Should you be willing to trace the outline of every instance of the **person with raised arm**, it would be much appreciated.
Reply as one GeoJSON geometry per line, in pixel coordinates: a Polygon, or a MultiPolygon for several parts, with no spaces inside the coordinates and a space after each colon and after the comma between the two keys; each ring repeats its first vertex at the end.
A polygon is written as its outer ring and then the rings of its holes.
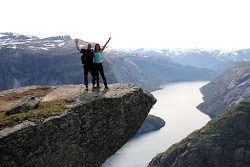
{"type": "Polygon", "coordinates": [[[104,74],[104,70],[102,64],[102,53],[111,39],[111,37],[109,37],[109,39],[103,47],[101,48],[99,44],[95,44],[94,55],[94,62],[95,70],[95,74],[97,81],[97,88],[99,88],[99,72],[102,78],[106,89],[108,89],[107,82],[106,78],[104,74]]]}
{"type": "Polygon", "coordinates": [[[82,63],[84,66],[83,65],[84,73],[84,83],[86,87],[87,90],[88,88],[88,75],[89,71],[92,77],[92,83],[94,88],[95,84],[95,71],[93,63],[94,53],[92,49],[90,48],[92,47],[91,43],[88,43],[87,48],[88,49],[80,49],[78,44],[79,42],[79,41],[76,37],[75,41],[77,50],[81,52],[79,53],[82,53],[82,58],[81,56],[82,63]]]}

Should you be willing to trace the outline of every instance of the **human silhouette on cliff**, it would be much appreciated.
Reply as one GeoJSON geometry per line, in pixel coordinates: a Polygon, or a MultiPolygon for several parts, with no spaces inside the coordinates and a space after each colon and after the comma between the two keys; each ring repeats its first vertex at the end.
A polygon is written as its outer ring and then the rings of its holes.
{"type": "Polygon", "coordinates": [[[95,74],[97,81],[97,88],[99,88],[99,72],[102,78],[106,89],[108,89],[107,82],[106,78],[104,74],[104,70],[102,64],[102,53],[111,39],[111,37],[109,37],[109,38],[105,45],[101,48],[99,44],[95,44],[94,55],[94,64],[95,74]]]}
{"type": "Polygon", "coordinates": [[[77,38],[75,39],[76,47],[81,54],[82,52],[82,58],[81,56],[82,64],[84,64],[83,68],[84,70],[84,83],[86,87],[87,90],[88,88],[88,74],[90,71],[92,78],[92,83],[94,88],[95,84],[95,71],[93,62],[94,54],[93,50],[90,48],[92,47],[91,43],[88,43],[87,48],[88,49],[80,49],[78,44],[79,42],[79,40],[77,38]]]}

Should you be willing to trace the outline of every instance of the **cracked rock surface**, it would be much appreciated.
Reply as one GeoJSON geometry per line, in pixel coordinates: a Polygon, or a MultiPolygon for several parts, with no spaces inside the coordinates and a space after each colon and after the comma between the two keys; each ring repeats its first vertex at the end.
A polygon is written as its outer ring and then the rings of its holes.
{"type": "MultiPolygon", "coordinates": [[[[32,86],[23,88],[19,88],[0,92],[0,96],[3,102],[7,103],[5,97],[12,93],[20,93],[17,95],[39,89],[43,90],[41,96],[41,102],[51,101],[61,99],[66,99],[68,108],[63,114],[48,118],[41,123],[34,123],[29,121],[25,121],[18,125],[6,128],[0,131],[0,158],[1,166],[52,166],[97,167],[102,165],[106,159],[116,152],[124,144],[135,135],[140,128],[149,111],[157,100],[148,92],[137,86],[126,84],[112,84],[107,91],[102,85],[100,89],[93,89],[90,84],[89,90],[86,90],[84,85],[67,85],[47,87],[45,92],[40,86],[32,86]]],[[[5,105],[10,108],[16,104],[12,100],[10,105],[5,105]]]]}

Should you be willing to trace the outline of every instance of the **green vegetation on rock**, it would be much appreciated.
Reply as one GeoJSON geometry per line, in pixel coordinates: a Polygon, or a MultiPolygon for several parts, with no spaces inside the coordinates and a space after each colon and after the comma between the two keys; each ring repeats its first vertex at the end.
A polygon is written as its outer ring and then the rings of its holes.
{"type": "MultiPolygon", "coordinates": [[[[64,85],[52,87],[50,91],[44,96],[42,101],[51,101],[50,105],[40,103],[40,108],[32,111],[38,115],[42,113],[41,118],[46,117],[45,113],[51,112],[55,114],[65,109],[65,102],[69,108],[59,116],[51,117],[42,122],[37,124],[27,121],[17,126],[10,128],[6,128],[0,132],[0,158],[1,166],[7,167],[14,166],[50,166],[95,167],[99,167],[104,163],[106,159],[112,155],[118,150],[135,135],[143,123],[153,105],[155,104],[156,100],[148,91],[144,90],[137,86],[129,84],[109,84],[109,90],[102,89],[94,90],[89,87],[89,91],[86,90],[84,85],[64,85]],[[60,102],[51,103],[57,100],[60,102]],[[58,99],[69,99],[67,100],[60,100],[58,99]]],[[[0,93],[0,100],[14,92],[21,92],[26,94],[28,90],[37,88],[33,86],[14,89],[0,93]]]]}
{"type": "Polygon", "coordinates": [[[63,113],[68,107],[67,108],[65,101],[67,100],[55,100],[57,101],[45,102],[40,102],[37,109],[30,110],[26,112],[22,113],[18,113],[11,115],[6,115],[6,111],[0,113],[0,129],[11,126],[16,125],[26,120],[34,122],[40,122],[47,118],[51,116],[59,115],[63,113]]]}

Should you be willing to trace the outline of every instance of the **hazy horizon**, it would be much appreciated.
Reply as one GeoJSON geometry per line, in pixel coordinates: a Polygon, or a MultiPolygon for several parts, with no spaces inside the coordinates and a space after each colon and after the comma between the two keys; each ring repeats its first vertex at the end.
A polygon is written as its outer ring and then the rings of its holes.
{"type": "Polygon", "coordinates": [[[75,0],[68,2],[55,0],[55,1],[42,0],[34,1],[28,0],[20,1],[15,0],[2,2],[2,8],[0,12],[1,17],[1,23],[0,32],[11,32],[23,35],[33,35],[42,38],[53,36],[66,35],[70,35],[72,39],[79,38],[86,41],[97,42],[103,45],[108,40],[109,36],[112,36],[109,46],[115,49],[120,49],[129,50],[142,48],[165,49],[173,50],[178,49],[186,49],[199,48],[209,50],[236,50],[249,48],[250,40],[250,24],[247,19],[250,14],[248,7],[250,3],[248,0],[222,0],[218,1],[214,0],[207,0],[203,1],[197,0],[159,0],[155,1],[139,0],[134,1],[130,0],[126,1],[121,1],[109,0],[105,1],[97,0],[93,2],[89,1],[75,0]]]}

